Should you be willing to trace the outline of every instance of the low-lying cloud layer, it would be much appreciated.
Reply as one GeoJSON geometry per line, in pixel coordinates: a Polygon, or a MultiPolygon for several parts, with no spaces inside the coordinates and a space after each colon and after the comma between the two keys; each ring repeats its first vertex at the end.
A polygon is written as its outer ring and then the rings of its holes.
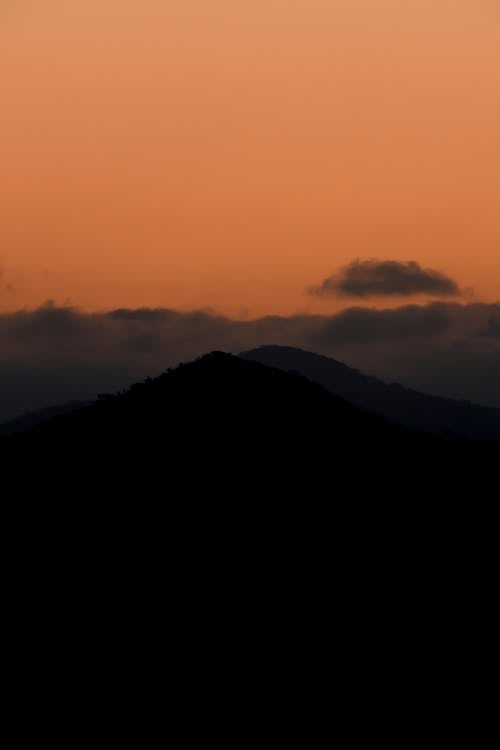
{"type": "Polygon", "coordinates": [[[423,268],[415,261],[402,262],[390,260],[382,261],[371,259],[366,261],[356,260],[343,268],[336,274],[326,278],[319,286],[310,287],[307,291],[311,295],[323,297],[337,296],[366,298],[379,296],[410,296],[420,294],[432,295],[442,297],[460,296],[460,290],[455,281],[445,274],[433,269],[423,268]]]}
{"type": "Polygon", "coordinates": [[[299,347],[334,357],[365,372],[441,395],[464,398],[500,407],[500,304],[461,304],[437,302],[421,306],[410,305],[384,310],[353,307],[332,315],[270,316],[251,321],[236,321],[204,311],[183,313],[167,309],[122,309],[101,313],[84,313],[76,309],[48,304],[34,311],[22,311],[0,315],[0,422],[25,411],[74,399],[93,398],[100,392],[115,391],[149,375],[154,376],[169,367],[215,349],[237,352],[264,344],[279,344],[299,347]]]}

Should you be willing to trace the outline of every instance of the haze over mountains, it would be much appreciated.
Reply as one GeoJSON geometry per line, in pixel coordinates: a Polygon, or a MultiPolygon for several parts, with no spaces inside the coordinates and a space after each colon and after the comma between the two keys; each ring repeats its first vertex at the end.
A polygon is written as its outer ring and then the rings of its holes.
{"type": "Polygon", "coordinates": [[[381,415],[408,428],[441,434],[448,433],[463,437],[482,440],[487,439],[500,439],[500,409],[489,408],[467,402],[424,394],[396,383],[387,384],[377,378],[368,376],[333,359],[295,348],[282,346],[263,346],[256,349],[241,353],[240,357],[291,372],[297,372],[320,384],[332,393],[359,407],[381,415]]]}
{"type": "Polygon", "coordinates": [[[164,308],[117,309],[100,312],[90,312],[49,302],[36,310],[25,309],[0,315],[0,423],[31,411],[71,401],[93,399],[101,392],[114,392],[148,376],[155,376],[180,362],[186,362],[214,350],[236,353],[276,343],[318,353],[390,382],[397,382],[419,391],[500,408],[500,306],[495,304],[461,304],[436,302],[428,305],[409,304],[392,309],[352,307],[331,315],[296,314],[289,316],[268,315],[257,319],[236,320],[208,311],[180,311],[164,308]]]}
{"type": "MultiPolygon", "coordinates": [[[[388,384],[377,378],[366,375],[331,358],[292,347],[274,345],[260,347],[239,354],[240,358],[289,372],[298,373],[326,388],[329,392],[355,406],[413,430],[450,435],[478,440],[500,440],[500,410],[453,399],[447,399],[422,393],[395,383],[388,384]]],[[[13,420],[0,424],[0,436],[20,432],[56,416],[90,405],[91,401],[65,403],[25,414],[13,420]]]]}

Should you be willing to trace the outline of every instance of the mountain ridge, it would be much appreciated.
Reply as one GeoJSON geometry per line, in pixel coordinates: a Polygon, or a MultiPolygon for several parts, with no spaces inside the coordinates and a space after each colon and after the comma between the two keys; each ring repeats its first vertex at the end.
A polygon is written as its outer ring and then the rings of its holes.
{"type": "Polygon", "coordinates": [[[99,498],[143,498],[145,502],[237,502],[248,508],[263,502],[308,507],[346,508],[374,497],[420,503],[430,490],[447,495],[452,489],[477,488],[490,472],[498,447],[486,448],[454,438],[415,432],[353,406],[305,377],[225,353],[215,352],[136,384],[129,389],[79,410],[55,417],[22,433],[0,438],[0,445],[16,494],[37,496],[42,490],[59,499],[70,494],[85,509],[99,498]]]}
{"type": "Polygon", "coordinates": [[[367,375],[332,358],[297,348],[275,345],[267,345],[239,353],[239,357],[282,369],[288,372],[295,371],[320,384],[332,393],[343,398],[358,407],[377,414],[411,429],[441,434],[450,434],[474,440],[500,440],[500,409],[475,404],[465,400],[457,400],[423,393],[396,383],[388,384],[376,377],[367,375]]]}

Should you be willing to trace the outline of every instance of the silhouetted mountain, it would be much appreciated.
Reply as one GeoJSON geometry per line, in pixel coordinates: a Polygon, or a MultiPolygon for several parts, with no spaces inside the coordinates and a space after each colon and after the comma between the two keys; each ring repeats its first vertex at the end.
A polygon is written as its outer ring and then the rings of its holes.
{"type": "Polygon", "coordinates": [[[441,434],[449,434],[477,440],[500,440],[500,409],[484,407],[467,402],[424,394],[394,383],[389,385],[374,377],[365,375],[331,358],[294,348],[281,346],[264,346],[239,354],[243,359],[255,361],[290,372],[297,372],[320,384],[332,393],[363,409],[383,416],[394,422],[412,429],[441,434]]]}
{"type": "Polygon", "coordinates": [[[121,498],[135,492],[135,498],[212,503],[220,499],[242,502],[307,506],[334,503],[337,508],[371,497],[396,497],[403,503],[425,491],[444,491],[472,479],[476,486],[489,467],[486,450],[465,442],[412,432],[353,406],[304,377],[216,351],[192,363],[183,365],[155,379],[133,385],[127,392],[102,399],[88,407],[52,418],[24,433],[1,438],[0,446],[11,467],[17,466],[17,491],[27,491],[35,484],[37,489],[49,486],[50,492],[92,501],[98,497],[121,498]]]}
{"type": "Polygon", "coordinates": [[[0,424],[0,436],[22,432],[39,424],[53,417],[83,408],[90,405],[92,401],[73,401],[65,404],[57,405],[27,413],[7,422],[0,424]]]}
{"type": "MultiPolygon", "coordinates": [[[[289,656],[301,642],[304,660],[322,664],[334,636],[345,651],[348,671],[359,662],[372,668],[369,652],[386,655],[392,648],[399,663],[409,641],[415,662],[428,653],[433,641],[450,643],[450,662],[455,661],[458,646],[452,638],[459,607],[436,641],[437,622],[454,595],[463,609],[464,587],[483,592],[490,586],[483,570],[495,570],[487,555],[496,547],[484,542],[483,528],[497,501],[490,490],[496,481],[498,447],[411,432],[350,405],[304,377],[230,355],[216,352],[74,412],[60,415],[25,432],[0,439],[2,463],[2,527],[11,544],[6,561],[19,602],[13,609],[21,638],[30,645],[36,617],[37,644],[64,643],[64,657],[76,648],[82,660],[109,661],[110,647],[116,652],[112,667],[120,677],[127,670],[131,643],[155,668],[173,623],[179,633],[172,641],[183,662],[193,643],[210,652],[223,640],[232,659],[244,645],[248,660],[271,661],[286,676],[297,668],[289,656]],[[277,663],[275,642],[281,644],[277,663]]],[[[88,684],[100,673],[97,665],[88,684]]]]}

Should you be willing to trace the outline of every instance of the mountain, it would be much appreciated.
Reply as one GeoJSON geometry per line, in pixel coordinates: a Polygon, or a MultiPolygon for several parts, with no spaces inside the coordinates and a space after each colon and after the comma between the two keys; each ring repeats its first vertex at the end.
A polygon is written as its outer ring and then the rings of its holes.
{"type": "Polygon", "coordinates": [[[123,504],[125,497],[148,503],[192,502],[212,505],[224,500],[241,509],[247,503],[254,509],[260,504],[304,508],[320,507],[353,508],[356,503],[395,499],[400,503],[421,502],[426,492],[450,492],[455,486],[463,491],[469,482],[475,491],[491,467],[491,451],[467,441],[416,433],[355,407],[302,376],[218,351],[131,387],[128,391],[99,400],[90,406],[55,417],[23,433],[0,438],[0,447],[18,496],[49,491],[51,497],[83,501],[86,513],[92,503],[112,500],[123,504]]]}
{"type": "Polygon", "coordinates": [[[456,661],[455,626],[467,609],[477,618],[478,606],[464,599],[464,591],[491,602],[497,545],[484,534],[495,534],[497,463],[499,446],[413,432],[349,404],[304,377],[216,351],[79,410],[59,415],[22,433],[0,438],[2,469],[1,511],[7,582],[15,593],[13,622],[23,641],[31,645],[37,617],[35,645],[62,641],[65,659],[79,643],[84,662],[116,644],[116,661],[127,671],[131,643],[156,666],[173,623],[178,625],[179,637],[212,653],[212,645],[222,638],[233,656],[249,643],[250,660],[281,643],[283,665],[301,643],[307,661],[322,664],[334,637],[345,646],[350,670],[353,652],[365,663],[364,647],[378,654],[394,648],[398,666],[408,644],[416,643],[415,661],[451,635],[450,658],[456,661]],[[444,635],[436,640],[436,624],[447,609],[451,611],[440,631],[444,635]]]}
{"type": "Polygon", "coordinates": [[[83,408],[90,405],[92,401],[73,401],[63,404],[49,407],[24,414],[12,420],[0,424],[0,435],[7,435],[22,432],[44,422],[53,417],[83,408]]]}
{"type": "Polygon", "coordinates": [[[297,372],[320,384],[332,393],[367,411],[381,415],[394,422],[412,429],[439,434],[449,434],[477,440],[500,440],[500,409],[485,407],[466,402],[424,394],[394,383],[389,385],[374,377],[365,375],[331,358],[294,348],[281,346],[263,346],[240,354],[243,359],[257,362],[289,372],[297,372]]]}

